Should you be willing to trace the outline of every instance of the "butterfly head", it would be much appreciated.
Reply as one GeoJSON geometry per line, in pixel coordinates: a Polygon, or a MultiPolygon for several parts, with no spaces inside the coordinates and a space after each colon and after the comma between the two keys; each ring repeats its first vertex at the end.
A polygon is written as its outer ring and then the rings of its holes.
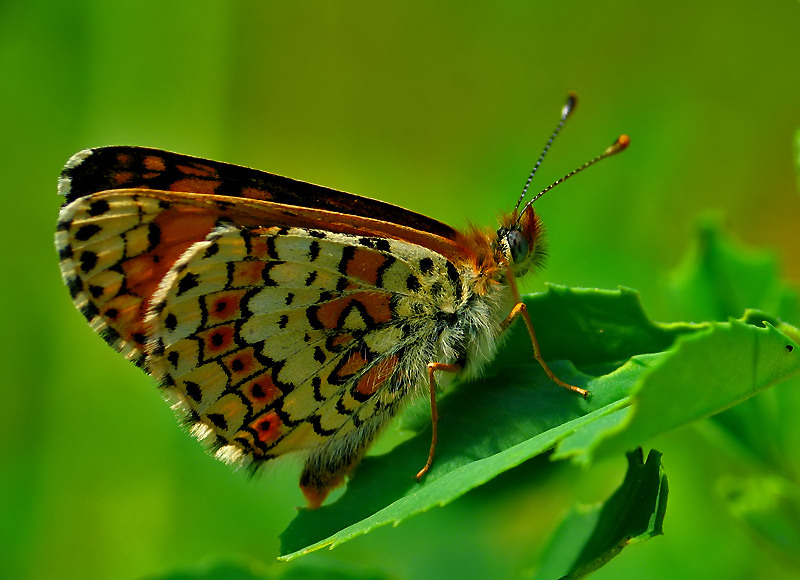
{"type": "Polygon", "coordinates": [[[549,190],[605,158],[624,150],[629,144],[628,135],[621,135],[604,152],[557,180],[534,196],[526,203],[522,204],[532,180],[555,139],[576,105],[577,96],[571,92],[562,110],[560,119],[535,164],[518,199],[514,210],[510,216],[501,220],[501,226],[497,232],[497,238],[494,246],[502,255],[502,259],[508,266],[515,277],[522,276],[532,269],[542,264],[545,254],[541,224],[533,209],[533,203],[549,190]]]}
{"type": "Polygon", "coordinates": [[[541,266],[546,255],[542,225],[532,206],[528,206],[518,218],[513,214],[501,220],[501,225],[497,232],[495,246],[515,277],[523,276],[531,270],[541,266]]]}

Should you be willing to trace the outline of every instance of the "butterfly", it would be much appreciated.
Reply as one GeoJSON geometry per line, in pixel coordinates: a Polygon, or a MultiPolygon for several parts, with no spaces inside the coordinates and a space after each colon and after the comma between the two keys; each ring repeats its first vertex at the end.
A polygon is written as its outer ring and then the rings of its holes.
{"type": "MultiPolygon", "coordinates": [[[[58,218],[56,244],[63,278],[78,310],[107,343],[154,378],[164,396],[184,419],[193,435],[207,443],[217,459],[254,469],[289,452],[305,454],[300,486],[313,509],[351,473],[382,428],[412,399],[429,396],[434,430],[428,460],[417,475],[419,480],[432,465],[437,439],[436,389],[454,375],[477,377],[512,321],[521,316],[529,330],[534,356],[554,383],[585,395],[584,389],[561,382],[541,357],[531,321],[514,281],[540,265],[544,254],[542,228],[531,202],[521,205],[532,177],[575,104],[572,94],[513,211],[501,216],[499,228],[457,230],[430,218],[390,204],[248,168],[143,147],[113,146],[80,151],[67,162],[59,180],[59,193],[66,199],[58,218]]],[[[564,178],[628,146],[624,134],[608,150],[564,178]]]]}

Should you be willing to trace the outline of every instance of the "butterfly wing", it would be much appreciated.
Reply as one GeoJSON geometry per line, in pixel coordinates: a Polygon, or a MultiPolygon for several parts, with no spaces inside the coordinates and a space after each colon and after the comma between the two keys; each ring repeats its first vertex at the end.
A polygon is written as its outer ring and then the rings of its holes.
{"type": "MultiPolygon", "coordinates": [[[[77,306],[107,341],[159,379],[169,397],[186,413],[196,435],[211,442],[221,460],[258,464],[291,451],[307,451],[309,455],[301,481],[312,505],[318,505],[358,459],[377,432],[414,390],[426,384],[425,364],[442,359],[435,346],[443,325],[442,313],[454,312],[463,290],[454,262],[429,248],[396,238],[430,235],[374,220],[312,209],[299,212],[289,206],[257,200],[238,200],[234,205],[222,196],[143,190],[113,190],[78,198],[62,209],[56,238],[63,273],[77,306]]],[[[454,253],[453,245],[434,235],[422,242],[454,253]]]]}
{"type": "Polygon", "coordinates": [[[82,197],[63,207],[59,215],[55,239],[63,278],[78,309],[86,318],[92,328],[112,346],[140,367],[144,361],[144,347],[147,337],[143,324],[149,302],[160,281],[178,258],[194,243],[204,238],[225,215],[221,208],[205,199],[184,199],[136,190],[130,191],[119,190],[82,197]]]}
{"type": "Polygon", "coordinates": [[[324,210],[344,215],[371,218],[380,217],[381,221],[397,224],[412,230],[423,231],[447,239],[457,239],[461,234],[444,223],[388,203],[241,166],[208,160],[150,148],[126,146],[111,146],[80,151],[69,160],[59,180],[59,193],[70,203],[82,197],[102,191],[120,189],[148,189],[175,192],[187,192],[198,196],[211,195],[267,201],[304,208],[324,210]]]}
{"type": "Polygon", "coordinates": [[[145,332],[142,326],[148,304],[156,287],[176,259],[194,243],[202,240],[221,220],[249,227],[276,225],[289,227],[300,226],[322,230],[406,240],[457,260],[464,252],[459,238],[449,239],[432,233],[377,219],[247,198],[232,198],[227,196],[141,189],[116,189],[82,196],[64,206],[60,212],[56,235],[56,246],[61,263],[62,275],[76,305],[94,329],[113,347],[139,366],[143,365],[145,332]]]}
{"type": "Polygon", "coordinates": [[[146,366],[189,417],[195,434],[211,443],[219,459],[257,464],[296,450],[310,453],[302,479],[306,493],[321,498],[338,483],[381,428],[410,396],[426,384],[426,364],[439,354],[431,337],[441,332],[435,312],[455,311],[459,293],[448,277],[449,261],[423,248],[400,241],[298,228],[251,228],[223,225],[188,250],[167,273],[154,296],[147,322],[151,340],[146,366]]]}

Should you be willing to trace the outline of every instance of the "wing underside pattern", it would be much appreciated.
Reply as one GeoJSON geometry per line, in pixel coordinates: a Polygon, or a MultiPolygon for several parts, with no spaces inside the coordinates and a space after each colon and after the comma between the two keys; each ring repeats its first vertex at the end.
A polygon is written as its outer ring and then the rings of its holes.
{"type": "Polygon", "coordinates": [[[437,357],[437,338],[464,296],[455,266],[444,257],[419,246],[396,240],[300,228],[239,226],[207,207],[177,207],[166,193],[121,190],[78,199],[62,209],[57,238],[63,273],[77,306],[97,332],[122,353],[154,375],[176,407],[185,413],[196,436],[209,441],[220,459],[237,463],[259,463],[286,453],[303,450],[345,459],[360,451],[410,394],[426,386],[425,364],[437,357]]]}

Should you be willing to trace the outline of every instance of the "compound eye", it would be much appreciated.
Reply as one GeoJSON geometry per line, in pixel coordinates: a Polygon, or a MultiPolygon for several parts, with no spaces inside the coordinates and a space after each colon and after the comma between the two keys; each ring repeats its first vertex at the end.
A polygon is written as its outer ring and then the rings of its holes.
{"type": "Polygon", "coordinates": [[[529,246],[528,242],[520,230],[510,230],[505,237],[508,244],[513,262],[516,263],[522,262],[527,256],[529,252],[529,246]]]}

